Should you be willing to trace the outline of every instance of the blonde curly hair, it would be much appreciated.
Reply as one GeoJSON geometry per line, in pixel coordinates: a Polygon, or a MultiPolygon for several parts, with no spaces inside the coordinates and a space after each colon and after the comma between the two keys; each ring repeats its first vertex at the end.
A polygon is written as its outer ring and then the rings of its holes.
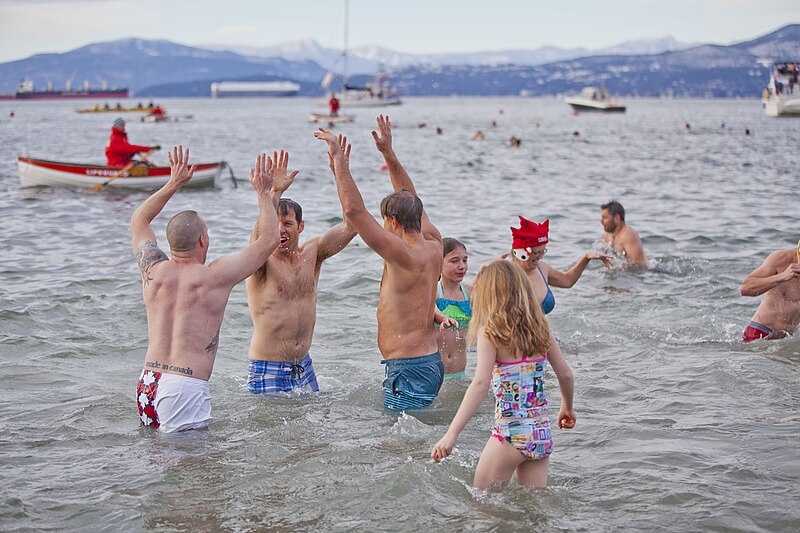
{"type": "Polygon", "coordinates": [[[523,269],[512,262],[498,259],[488,262],[481,267],[475,279],[472,300],[473,313],[468,336],[468,345],[474,345],[480,329],[494,347],[511,349],[530,357],[546,353],[550,347],[550,328],[539,303],[534,295],[531,283],[523,269]]]}

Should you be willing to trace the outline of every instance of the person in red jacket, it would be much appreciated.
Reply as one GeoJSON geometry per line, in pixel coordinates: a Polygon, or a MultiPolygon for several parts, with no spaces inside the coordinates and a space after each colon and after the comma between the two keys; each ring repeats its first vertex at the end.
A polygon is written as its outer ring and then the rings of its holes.
{"type": "Polygon", "coordinates": [[[340,105],[340,101],[336,98],[335,94],[331,94],[329,101],[330,112],[330,116],[337,116],[340,105]]]}
{"type": "Polygon", "coordinates": [[[107,158],[107,166],[112,167],[123,167],[132,162],[133,158],[137,153],[161,149],[158,145],[153,147],[136,145],[130,144],[127,139],[127,134],[125,131],[125,121],[121,118],[117,118],[113,123],[108,145],[105,149],[105,153],[107,158]]]}

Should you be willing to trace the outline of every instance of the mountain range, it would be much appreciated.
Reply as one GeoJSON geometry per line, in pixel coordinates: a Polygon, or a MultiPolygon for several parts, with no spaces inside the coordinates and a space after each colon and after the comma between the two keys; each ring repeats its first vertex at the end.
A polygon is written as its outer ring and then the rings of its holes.
{"type": "MultiPolygon", "coordinates": [[[[381,64],[386,68],[389,83],[397,85],[403,95],[547,95],[576,92],[585,86],[604,86],[617,95],[715,97],[758,96],[769,77],[770,64],[775,61],[797,61],[800,57],[800,24],[792,24],[755,39],[726,46],[705,44],[693,45],[678,42],[669,37],[643,41],[632,41],[601,50],[545,48],[457,54],[412,55],[376,47],[357,48],[348,52],[348,70],[350,83],[364,83],[381,64]]],[[[264,48],[217,45],[201,48],[159,40],[125,39],[117,41],[91,44],[62,54],[38,54],[25,59],[0,64],[0,93],[12,93],[21,79],[32,79],[38,88],[44,88],[49,82],[58,90],[69,79],[76,88],[86,80],[96,88],[104,81],[110,87],[127,86],[136,96],[210,96],[210,82],[226,80],[260,80],[291,79],[300,83],[302,95],[317,95],[325,92],[319,82],[329,70],[341,73],[343,64],[341,51],[322,47],[310,40],[264,48]]],[[[341,87],[341,75],[330,87],[341,87]]]]}

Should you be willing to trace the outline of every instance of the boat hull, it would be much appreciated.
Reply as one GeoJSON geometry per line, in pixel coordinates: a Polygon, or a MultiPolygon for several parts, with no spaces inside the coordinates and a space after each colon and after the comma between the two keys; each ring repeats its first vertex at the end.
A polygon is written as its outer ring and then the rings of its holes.
{"type": "Polygon", "coordinates": [[[566,102],[571,106],[574,111],[583,112],[619,113],[623,113],[627,110],[625,106],[621,106],[602,103],[582,102],[567,99],[566,102]]]}
{"type": "Polygon", "coordinates": [[[20,100],[59,99],[81,99],[94,98],[98,99],[103,98],[115,99],[120,98],[128,98],[129,94],[127,89],[114,90],[100,91],[95,90],[81,91],[52,91],[22,92],[18,91],[15,95],[15,99],[20,100]]]}
{"type": "Polygon", "coordinates": [[[800,95],[793,98],[786,98],[771,96],[770,98],[762,100],[766,116],[773,117],[777,117],[800,116],[800,95]]]}
{"type": "Polygon", "coordinates": [[[342,114],[334,116],[327,114],[310,113],[309,117],[309,121],[313,123],[349,123],[354,121],[354,115],[346,115],[342,114]]]}
{"type": "MultiPolygon", "coordinates": [[[[21,187],[91,187],[105,183],[118,172],[119,168],[94,165],[85,165],[19,157],[18,161],[19,175],[21,187]]],[[[163,186],[170,179],[170,167],[154,167],[136,166],[107,184],[107,188],[126,189],[154,190],[163,186]],[[132,175],[142,173],[146,175],[132,175]]],[[[199,164],[192,178],[184,187],[195,187],[212,186],[221,173],[223,164],[219,162],[199,164]]]]}

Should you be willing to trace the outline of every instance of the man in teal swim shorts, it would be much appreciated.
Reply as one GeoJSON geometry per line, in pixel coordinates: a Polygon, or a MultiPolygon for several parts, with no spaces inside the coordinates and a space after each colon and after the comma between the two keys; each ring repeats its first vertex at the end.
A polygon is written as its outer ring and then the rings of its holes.
{"type": "Polygon", "coordinates": [[[347,141],[321,128],[314,136],[328,143],[328,153],[333,160],[337,190],[347,222],[356,230],[368,246],[385,259],[377,314],[378,328],[378,344],[386,369],[386,378],[383,383],[385,408],[396,411],[425,407],[433,402],[443,381],[444,369],[433,326],[437,281],[441,271],[443,246],[441,234],[428,218],[410,177],[398,160],[392,148],[391,126],[388,117],[379,116],[377,120],[379,132],[372,132],[378,151],[384,156],[394,191],[381,201],[382,228],[367,208],[349,170],[347,141]]]}

